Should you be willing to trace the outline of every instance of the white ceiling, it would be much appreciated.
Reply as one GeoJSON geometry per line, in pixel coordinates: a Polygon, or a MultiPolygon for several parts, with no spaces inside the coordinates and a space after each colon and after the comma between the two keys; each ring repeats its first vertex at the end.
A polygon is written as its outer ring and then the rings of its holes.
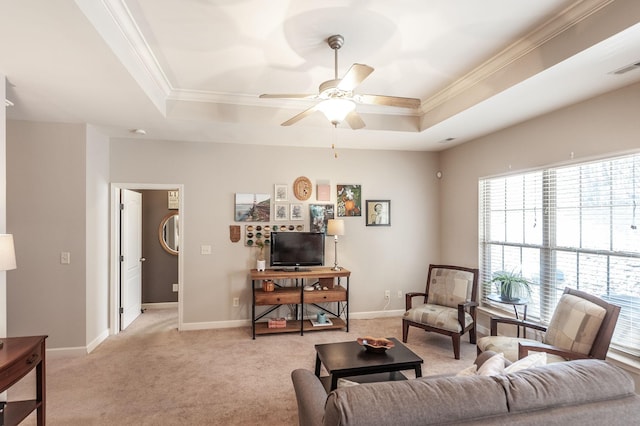
{"type": "Polygon", "coordinates": [[[335,141],[341,148],[440,150],[570,104],[639,81],[640,68],[617,76],[609,72],[640,61],[640,3],[635,0],[484,0],[399,0],[304,0],[0,0],[0,72],[8,78],[7,98],[15,104],[6,110],[10,119],[92,124],[111,136],[212,142],[325,147],[335,141]],[[289,128],[279,124],[314,104],[308,100],[258,99],[261,93],[316,93],[321,82],[334,78],[334,54],[325,41],[332,34],[343,34],[346,43],[339,51],[339,75],[343,75],[352,63],[365,63],[376,69],[355,91],[361,93],[419,98],[422,107],[415,110],[359,104],[357,109],[367,126],[355,131],[341,125],[336,131],[318,111],[289,128]],[[134,128],[146,129],[146,137],[130,133],[134,128]]]}

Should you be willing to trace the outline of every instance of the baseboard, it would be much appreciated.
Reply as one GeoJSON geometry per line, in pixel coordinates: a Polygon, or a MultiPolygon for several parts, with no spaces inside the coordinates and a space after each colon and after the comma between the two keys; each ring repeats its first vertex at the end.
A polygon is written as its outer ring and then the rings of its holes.
{"type": "Polygon", "coordinates": [[[87,345],[86,352],[90,353],[96,348],[105,340],[108,338],[109,334],[109,329],[105,330],[97,337],[91,342],[87,345]]]}
{"type": "Polygon", "coordinates": [[[220,321],[212,322],[185,323],[183,323],[180,331],[187,331],[202,330],[211,329],[234,328],[247,326],[251,326],[251,321],[247,319],[247,320],[220,321]]]}
{"type": "Polygon", "coordinates": [[[364,312],[350,313],[350,319],[372,319],[386,317],[401,317],[405,312],[405,310],[386,310],[382,311],[374,311],[364,312]]]}
{"type": "MultiPolygon", "coordinates": [[[[238,327],[251,326],[251,320],[245,320],[223,321],[192,323],[183,323],[182,326],[181,331],[203,330],[210,329],[233,328],[238,327]]],[[[406,311],[402,310],[396,310],[392,311],[376,311],[368,312],[350,313],[350,319],[371,319],[385,317],[399,317],[406,311]]]]}
{"type": "Polygon", "coordinates": [[[150,309],[148,310],[157,309],[178,308],[178,302],[161,302],[159,303],[146,303],[141,305],[142,310],[143,309],[150,309]]]}
{"type": "Polygon", "coordinates": [[[87,355],[88,351],[87,347],[72,347],[70,348],[55,348],[46,350],[46,355],[48,359],[57,359],[66,358],[79,357],[87,355]]]}

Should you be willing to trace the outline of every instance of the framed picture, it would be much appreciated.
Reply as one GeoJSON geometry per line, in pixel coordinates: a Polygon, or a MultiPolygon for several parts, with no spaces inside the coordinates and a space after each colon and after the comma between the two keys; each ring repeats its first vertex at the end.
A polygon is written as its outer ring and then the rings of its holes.
{"type": "Polygon", "coordinates": [[[303,220],[303,205],[299,203],[294,203],[290,204],[290,220],[303,220]]]}
{"type": "Polygon", "coordinates": [[[266,222],[270,221],[271,198],[270,194],[235,193],[235,222],[266,222]]]}
{"type": "Polygon", "coordinates": [[[275,184],[274,186],[274,190],[275,202],[286,201],[288,201],[288,189],[287,185],[281,184],[275,184]]]}
{"type": "Polygon", "coordinates": [[[337,217],[346,217],[361,216],[361,185],[337,185],[337,217]]]}
{"type": "Polygon", "coordinates": [[[390,200],[366,200],[366,218],[367,216],[366,225],[369,226],[390,226],[390,200]]]}
{"type": "Polygon", "coordinates": [[[275,204],[275,220],[280,221],[284,221],[288,220],[288,205],[286,204],[275,204]]]}
{"type": "Polygon", "coordinates": [[[329,219],[334,219],[334,206],[331,204],[309,204],[310,230],[312,232],[319,232],[326,233],[327,224],[329,219]]]}

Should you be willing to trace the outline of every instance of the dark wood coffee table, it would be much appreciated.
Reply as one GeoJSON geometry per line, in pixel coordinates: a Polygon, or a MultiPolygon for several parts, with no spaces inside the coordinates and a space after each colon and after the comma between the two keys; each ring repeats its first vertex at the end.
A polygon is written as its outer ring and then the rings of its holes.
{"type": "Polygon", "coordinates": [[[423,360],[395,338],[388,338],[394,342],[395,346],[383,353],[370,353],[356,341],[352,341],[315,345],[316,351],[315,375],[321,379],[327,391],[336,390],[338,378],[348,378],[359,383],[396,380],[406,380],[406,377],[399,371],[413,369],[416,377],[422,377],[421,367],[423,360]],[[320,370],[323,364],[330,376],[320,378],[320,370]]]}

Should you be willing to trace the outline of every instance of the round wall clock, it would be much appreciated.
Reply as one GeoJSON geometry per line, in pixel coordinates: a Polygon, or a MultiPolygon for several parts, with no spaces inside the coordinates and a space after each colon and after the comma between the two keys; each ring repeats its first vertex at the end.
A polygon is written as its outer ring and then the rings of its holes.
{"type": "Polygon", "coordinates": [[[302,201],[309,199],[311,195],[312,191],[312,186],[311,181],[306,177],[302,176],[297,178],[294,182],[293,187],[294,194],[296,198],[302,201]]]}

